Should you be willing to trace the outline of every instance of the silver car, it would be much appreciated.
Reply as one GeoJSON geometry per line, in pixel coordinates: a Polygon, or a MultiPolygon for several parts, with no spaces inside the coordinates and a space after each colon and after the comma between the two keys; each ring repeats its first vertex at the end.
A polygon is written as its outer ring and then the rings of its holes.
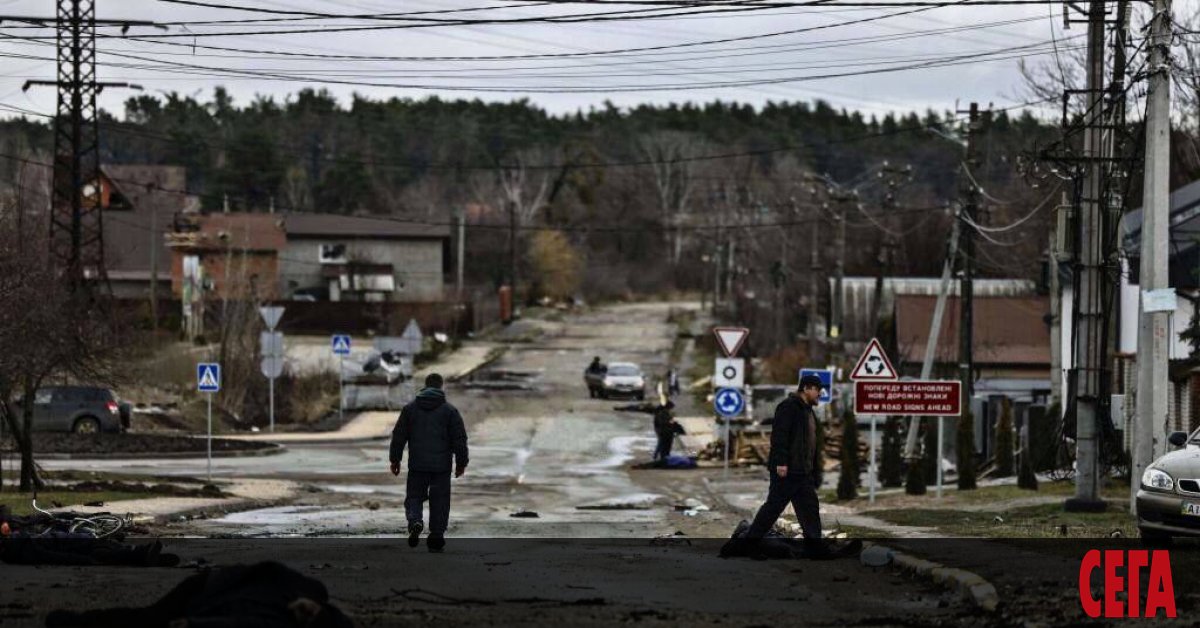
{"type": "Polygon", "coordinates": [[[605,398],[620,396],[631,396],[642,401],[645,397],[645,377],[638,365],[624,362],[615,362],[609,364],[603,378],[600,389],[600,397],[605,398]]]}
{"type": "Polygon", "coordinates": [[[1200,429],[1190,435],[1185,432],[1174,432],[1169,437],[1170,444],[1179,449],[1168,453],[1152,463],[1143,474],[1141,487],[1136,496],[1139,528],[1144,541],[1151,544],[1168,543],[1173,536],[1200,536],[1200,429]]]}

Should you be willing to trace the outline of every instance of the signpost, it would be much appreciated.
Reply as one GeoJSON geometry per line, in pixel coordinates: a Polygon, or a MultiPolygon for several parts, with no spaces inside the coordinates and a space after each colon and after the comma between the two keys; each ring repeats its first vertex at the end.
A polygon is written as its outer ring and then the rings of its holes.
{"type": "Polygon", "coordinates": [[[219,392],[221,385],[221,368],[219,363],[197,363],[197,388],[199,392],[207,393],[207,471],[208,483],[212,482],[212,402],[213,394],[219,392]]]}
{"type": "Polygon", "coordinates": [[[352,345],[351,336],[347,334],[334,334],[331,338],[331,347],[333,354],[339,358],[339,367],[338,371],[339,387],[339,420],[344,423],[345,396],[344,383],[344,357],[350,354],[352,345]]]}
{"type": "Polygon", "coordinates": [[[724,419],[724,475],[728,475],[730,451],[730,443],[731,419],[742,414],[745,408],[745,398],[739,388],[726,387],[718,389],[714,396],[714,408],[717,414],[724,419]]]}
{"type": "Polygon", "coordinates": [[[893,415],[903,415],[915,417],[937,417],[938,441],[936,454],[937,480],[936,496],[941,497],[943,485],[944,417],[961,417],[961,382],[957,380],[909,380],[891,382],[855,381],[855,413],[893,415]]]}
{"type": "Polygon", "coordinates": [[[263,357],[260,367],[260,371],[269,381],[269,430],[273,433],[275,424],[275,381],[282,373],[283,366],[284,346],[283,334],[275,330],[284,312],[285,308],[281,306],[265,306],[258,309],[268,331],[260,333],[261,353],[263,357]]]}
{"type": "Polygon", "coordinates": [[[714,395],[714,407],[717,414],[724,419],[724,476],[728,477],[732,423],[731,419],[742,414],[746,407],[746,398],[742,390],[745,384],[745,360],[736,356],[751,331],[744,327],[713,327],[716,340],[726,357],[716,359],[713,385],[717,389],[714,395]]]}
{"type": "Polygon", "coordinates": [[[715,367],[713,383],[716,388],[743,388],[745,379],[745,361],[741,358],[717,358],[715,361],[715,367]]]}
{"type": "Polygon", "coordinates": [[[715,327],[713,330],[718,344],[727,357],[733,357],[737,355],[749,334],[749,329],[742,327],[715,327]]]}

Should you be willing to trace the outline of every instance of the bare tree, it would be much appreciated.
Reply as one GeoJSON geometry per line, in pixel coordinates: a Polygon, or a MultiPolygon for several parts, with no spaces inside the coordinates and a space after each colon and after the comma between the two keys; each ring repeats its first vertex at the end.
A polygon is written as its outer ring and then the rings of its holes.
{"type": "Polygon", "coordinates": [[[46,213],[10,199],[8,206],[0,210],[0,321],[0,348],[0,410],[21,455],[20,490],[27,491],[42,485],[35,466],[32,436],[34,402],[37,390],[51,377],[96,384],[114,384],[119,377],[122,343],[119,330],[125,328],[103,296],[93,296],[84,291],[73,291],[58,275],[48,253],[46,213]],[[14,395],[20,395],[21,403],[13,403],[14,395]]]}
{"type": "Polygon", "coordinates": [[[683,241],[680,220],[688,211],[694,190],[695,182],[694,171],[696,162],[690,158],[698,154],[701,142],[689,134],[672,131],[651,133],[639,141],[639,149],[649,163],[655,187],[657,201],[663,227],[664,245],[669,253],[672,266],[678,265],[682,253],[683,241]]]}

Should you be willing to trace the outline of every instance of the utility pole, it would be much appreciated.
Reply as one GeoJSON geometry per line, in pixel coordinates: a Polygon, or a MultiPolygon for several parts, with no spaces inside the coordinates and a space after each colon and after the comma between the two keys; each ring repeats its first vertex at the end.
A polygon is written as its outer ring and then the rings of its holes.
{"type": "Polygon", "coordinates": [[[1076,251],[1074,327],[1076,361],[1073,369],[1076,429],[1076,488],[1074,497],[1066,500],[1064,507],[1069,511],[1099,512],[1106,508],[1106,503],[1098,497],[1099,471],[1098,425],[1104,385],[1106,351],[1105,336],[1104,268],[1106,247],[1103,210],[1103,127],[1104,116],[1103,95],[1105,40],[1105,0],[1091,0],[1088,11],[1086,96],[1088,105],[1085,116],[1086,129],[1083,142],[1084,177],[1076,221],[1078,247],[1076,251]]]}
{"type": "Polygon", "coordinates": [[[518,259],[517,252],[517,221],[516,202],[509,200],[508,207],[510,223],[509,244],[509,276],[511,284],[512,296],[515,308],[517,285],[518,259]]]}
{"type": "Polygon", "coordinates": [[[992,112],[981,112],[977,103],[972,102],[969,107],[964,164],[969,173],[964,178],[962,215],[961,219],[968,224],[960,230],[960,275],[959,314],[959,367],[962,390],[962,407],[964,412],[963,421],[968,414],[973,393],[973,283],[975,252],[974,224],[977,224],[979,189],[972,179],[975,173],[980,162],[978,151],[978,136],[987,129],[992,112]]]}
{"type": "Polygon", "coordinates": [[[836,217],[836,244],[837,256],[835,262],[835,284],[832,305],[832,321],[830,327],[830,336],[835,339],[836,346],[840,348],[844,346],[841,340],[843,335],[843,293],[846,246],[846,202],[857,202],[854,198],[838,194],[838,211],[836,217]]]}
{"type": "Polygon", "coordinates": [[[817,327],[817,313],[820,307],[820,284],[819,277],[821,269],[819,231],[817,227],[818,222],[815,215],[809,222],[810,241],[809,301],[807,327],[809,355],[814,364],[821,364],[823,359],[822,342],[818,336],[817,327]]]}
{"type": "Polygon", "coordinates": [[[150,230],[149,234],[150,240],[149,246],[150,258],[150,312],[152,331],[157,335],[158,329],[158,249],[162,244],[163,237],[158,230],[158,203],[156,199],[150,203],[150,230]]]}
{"type": "Polygon", "coordinates": [[[1050,349],[1051,361],[1050,406],[1058,408],[1057,416],[1047,417],[1056,423],[1062,419],[1062,341],[1061,318],[1061,290],[1059,280],[1059,265],[1058,234],[1053,232],[1049,236],[1048,275],[1050,310],[1050,349]]]}
{"type": "Polygon", "coordinates": [[[126,83],[100,82],[96,80],[95,60],[96,56],[95,29],[97,24],[153,25],[153,22],[96,20],[94,0],[58,0],[55,18],[37,18],[2,16],[2,20],[55,25],[57,46],[57,80],[28,80],[23,86],[23,92],[34,86],[53,86],[57,88],[57,104],[54,125],[53,199],[50,215],[50,255],[75,294],[85,294],[88,276],[106,285],[103,238],[96,94],[106,87],[140,87],[126,83]]]}
{"type": "Polygon", "coordinates": [[[1155,459],[1165,453],[1168,415],[1168,318],[1171,312],[1146,310],[1146,294],[1168,288],[1169,225],[1170,203],[1169,199],[1171,83],[1169,49],[1171,38],[1171,0],[1155,0],[1150,42],[1149,85],[1146,109],[1146,134],[1143,216],[1141,244],[1139,286],[1142,297],[1139,320],[1137,361],[1138,373],[1131,484],[1131,509],[1136,510],[1136,493],[1146,467],[1155,459]]]}
{"type": "Polygon", "coordinates": [[[464,297],[464,277],[465,255],[465,207],[460,207],[458,213],[457,264],[456,289],[456,298],[461,302],[464,297]]]}

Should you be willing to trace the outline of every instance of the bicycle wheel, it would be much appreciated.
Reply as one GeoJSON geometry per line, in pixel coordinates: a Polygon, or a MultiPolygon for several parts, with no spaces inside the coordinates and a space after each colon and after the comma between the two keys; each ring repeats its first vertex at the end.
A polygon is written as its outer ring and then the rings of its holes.
{"type": "Polygon", "coordinates": [[[104,538],[112,536],[118,533],[125,527],[126,523],[125,519],[115,515],[100,514],[86,518],[77,519],[69,530],[74,533],[89,533],[98,538],[104,538]]]}

